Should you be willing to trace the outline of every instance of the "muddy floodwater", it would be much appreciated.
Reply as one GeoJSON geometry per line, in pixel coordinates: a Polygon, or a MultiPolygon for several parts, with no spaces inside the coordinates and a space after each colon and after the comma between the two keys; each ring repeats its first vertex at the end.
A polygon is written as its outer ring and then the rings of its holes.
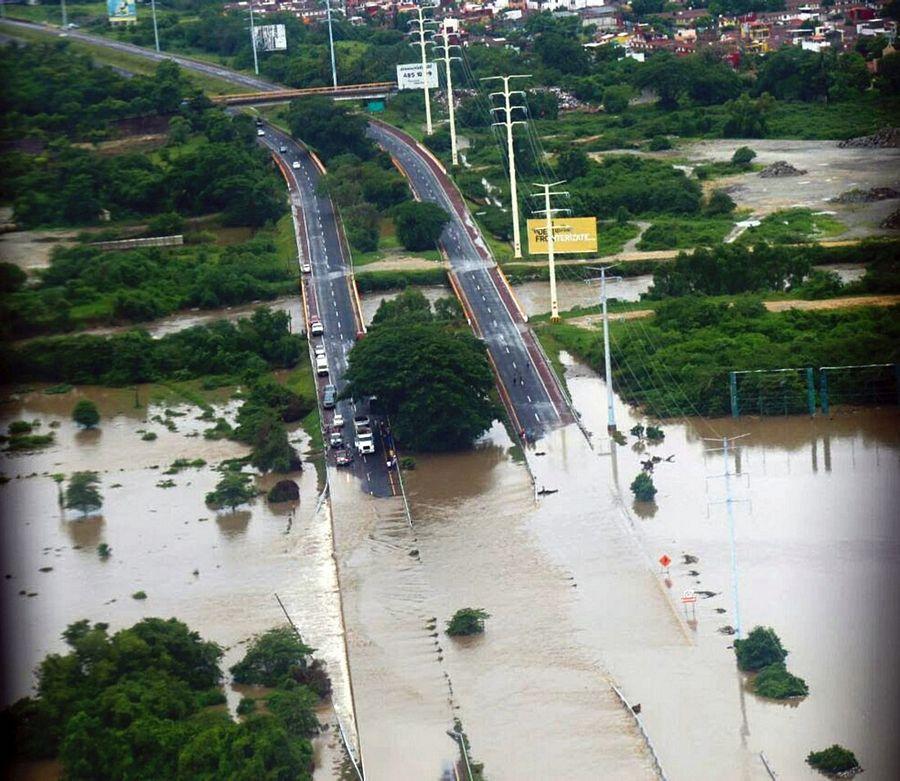
{"type": "MultiPolygon", "coordinates": [[[[624,496],[643,459],[654,453],[665,459],[655,467],[656,506],[639,506],[626,497],[624,510],[654,569],[663,552],[673,560],[668,576],[659,578],[676,607],[684,590],[714,593],[682,613],[695,644],[689,654],[654,653],[639,641],[608,651],[609,667],[643,706],[644,719],[668,774],[675,778],[760,777],[756,754],[763,751],[780,778],[819,778],[803,761],[808,751],[838,742],[854,750],[869,779],[894,779],[900,752],[891,727],[900,706],[900,679],[895,666],[884,662],[897,656],[900,624],[895,598],[900,588],[900,500],[896,488],[900,467],[900,418],[897,408],[839,412],[833,416],[666,422],[664,443],[642,451],[629,436],[629,445],[611,450],[606,436],[605,383],[590,371],[570,361],[568,384],[587,428],[593,431],[600,474],[613,476],[624,496]],[[775,627],[789,652],[788,668],[808,682],[810,696],[787,704],[763,700],[746,690],[746,679],[735,670],[729,639],[718,630],[735,622],[731,559],[724,491],[722,450],[701,438],[747,434],[729,461],[733,490],[739,601],[744,633],[757,624],[775,627]],[[686,564],[685,555],[698,559],[686,564]]],[[[618,427],[625,432],[639,419],[617,402],[618,427]]]]}
{"type": "MultiPolygon", "coordinates": [[[[38,390],[20,395],[2,388],[2,427],[14,419],[41,420],[40,432],[55,431],[57,443],[41,452],[21,455],[2,454],[0,465],[9,482],[0,487],[0,508],[3,517],[2,604],[5,636],[12,639],[6,658],[4,704],[29,693],[33,682],[32,670],[47,653],[65,651],[60,634],[70,622],[83,618],[110,623],[113,632],[147,616],[176,617],[224,648],[223,670],[240,659],[250,636],[286,622],[273,594],[277,592],[307,641],[327,663],[335,688],[335,708],[348,726],[352,726],[328,503],[318,505],[316,470],[310,465],[290,477],[300,484],[300,504],[268,505],[263,495],[235,512],[215,512],[204,505],[204,494],[214,487],[219,475],[212,468],[224,459],[245,455],[245,446],[233,442],[204,440],[201,433],[209,424],[196,419],[202,410],[175,400],[147,406],[148,387],[137,389],[142,406],[134,408],[134,391],[85,387],[62,395],[47,395],[38,390]],[[98,470],[104,503],[100,514],[81,519],[77,512],[61,510],[52,473],[98,470]],[[70,420],[72,406],[83,397],[97,402],[102,418],[98,431],[79,431],[70,420]],[[176,458],[204,459],[208,466],[162,474],[176,458]],[[149,418],[165,415],[166,408],[174,411],[175,432],[149,418]],[[111,546],[112,556],[103,561],[96,551],[100,542],[111,546]],[[139,429],[157,433],[156,441],[142,441],[139,429]],[[147,593],[144,601],[131,598],[138,590],[147,593]]],[[[328,759],[320,777],[330,778],[339,756],[329,735],[317,748],[328,759]]],[[[290,433],[302,453],[306,435],[300,430],[290,433]]],[[[235,404],[223,402],[216,414],[232,415],[235,404]]],[[[227,686],[232,708],[240,695],[227,686]]],[[[273,477],[258,480],[261,489],[270,487],[273,477]]]]}

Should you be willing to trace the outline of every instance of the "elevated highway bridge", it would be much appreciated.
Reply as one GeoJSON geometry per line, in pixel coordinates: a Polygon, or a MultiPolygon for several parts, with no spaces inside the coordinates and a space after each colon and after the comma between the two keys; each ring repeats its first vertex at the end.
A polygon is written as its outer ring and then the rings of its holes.
{"type": "Polygon", "coordinates": [[[396,92],[398,85],[394,82],[375,82],[373,83],[292,89],[279,89],[215,96],[211,99],[215,104],[232,106],[236,105],[269,104],[285,102],[306,96],[321,95],[331,97],[338,101],[343,100],[363,100],[384,98],[396,92]]]}

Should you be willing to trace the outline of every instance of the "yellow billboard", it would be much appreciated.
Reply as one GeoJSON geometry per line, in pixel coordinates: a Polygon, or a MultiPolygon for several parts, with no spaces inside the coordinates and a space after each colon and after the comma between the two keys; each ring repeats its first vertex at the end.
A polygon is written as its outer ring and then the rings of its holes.
{"type": "MultiPolygon", "coordinates": [[[[598,247],[597,240],[596,217],[584,217],[582,218],[561,218],[552,220],[554,247],[554,254],[563,253],[575,253],[596,252],[598,247]]],[[[529,254],[548,254],[547,229],[546,219],[529,219],[527,223],[529,254]]]]}

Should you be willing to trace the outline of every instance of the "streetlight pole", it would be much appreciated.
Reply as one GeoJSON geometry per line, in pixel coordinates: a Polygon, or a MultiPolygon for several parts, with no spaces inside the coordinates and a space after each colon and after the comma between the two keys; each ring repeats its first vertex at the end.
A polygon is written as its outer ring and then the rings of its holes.
{"type": "Polygon", "coordinates": [[[336,88],[338,84],[336,69],[336,65],[332,25],[332,17],[331,0],[326,0],[327,18],[328,31],[330,51],[331,71],[332,69],[333,86],[336,88]]]}
{"type": "Polygon", "coordinates": [[[151,6],[153,26],[155,42],[155,48],[157,53],[161,52],[160,51],[160,47],[156,11],[155,0],[151,0],[151,6]]]}
{"type": "Polygon", "coordinates": [[[518,90],[510,91],[509,86],[510,79],[521,78],[530,78],[530,74],[487,77],[480,79],[484,81],[499,80],[503,82],[503,91],[491,93],[490,97],[500,96],[504,97],[504,107],[491,108],[491,112],[504,111],[504,122],[492,122],[493,126],[503,125],[506,129],[509,166],[510,192],[513,223],[513,242],[514,258],[522,258],[519,219],[519,209],[516,178],[513,128],[514,124],[526,124],[526,120],[512,120],[512,111],[518,109],[524,113],[527,111],[524,105],[512,105],[510,99],[513,94],[524,95],[524,91],[518,90]]]}
{"type": "Polygon", "coordinates": [[[249,0],[250,26],[251,38],[251,42],[253,54],[254,70],[256,75],[259,76],[258,58],[254,25],[253,8],[253,0],[249,0]]]}
{"type": "Polygon", "coordinates": [[[65,29],[68,27],[67,16],[67,12],[65,0],[61,0],[62,27],[65,29]]]}
{"type": "Polygon", "coordinates": [[[458,165],[458,151],[455,120],[455,111],[452,82],[451,65],[451,60],[460,60],[460,57],[450,55],[450,47],[459,48],[449,43],[449,34],[448,23],[451,19],[445,18],[443,24],[443,32],[434,34],[434,38],[440,38],[443,42],[435,45],[442,51],[442,58],[445,64],[445,70],[450,130],[451,142],[451,156],[453,166],[458,165]]]}

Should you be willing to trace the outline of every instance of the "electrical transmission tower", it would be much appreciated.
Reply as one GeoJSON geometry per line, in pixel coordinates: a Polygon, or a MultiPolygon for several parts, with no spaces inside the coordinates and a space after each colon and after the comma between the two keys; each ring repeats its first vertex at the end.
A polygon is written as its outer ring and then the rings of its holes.
{"type": "Polygon", "coordinates": [[[253,55],[254,69],[256,75],[259,75],[257,47],[257,43],[254,26],[253,4],[253,0],[249,0],[249,15],[250,23],[251,43],[253,55]]]}
{"type": "MultiPolygon", "coordinates": [[[[603,331],[603,335],[605,366],[605,374],[607,390],[608,433],[613,434],[617,429],[615,417],[613,381],[612,376],[608,318],[606,285],[607,281],[621,281],[622,276],[608,277],[605,272],[614,266],[607,266],[603,267],[589,267],[600,272],[600,285],[603,331]]],[[[590,282],[595,280],[587,280],[590,282]]]]}
{"type": "Polygon", "coordinates": [[[332,13],[331,0],[325,0],[326,6],[327,21],[330,52],[330,61],[332,74],[333,84],[335,88],[338,86],[334,45],[332,25],[332,13]]]}
{"type": "Polygon", "coordinates": [[[427,37],[433,35],[432,27],[437,23],[425,17],[425,12],[433,9],[438,6],[430,5],[421,5],[416,7],[417,18],[410,20],[409,24],[414,28],[409,33],[414,36],[418,36],[419,41],[412,45],[420,46],[423,81],[427,134],[432,135],[433,129],[430,102],[430,92],[428,82],[428,63],[426,52],[427,37]]]}
{"type": "Polygon", "coordinates": [[[713,504],[724,503],[726,507],[729,529],[731,556],[733,603],[735,626],[735,637],[740,640],[742,633],[741,618],[739,596],[739,584],[738,565],[735,536],[734,504],[739,501],[748,501],[743,499],[734,499],[732,492],[732,478],[737,474],[731,471],[730,454],[735,449],[731,443],[750,435],[744,434],[732,437],[703,438],[707,441],[721,443],[721,448],[710,448],[708,452],[722,451],[724,470],[722,474],[708,476],[707,479],[724,479],[725,487],[725,499],[713,504]]]}
{"type": "Polygon", "coordinates": [[[508,75],[481,78],[482,81],[499,80],[503,82],[503,91],[490,93],[491,101],[497,96],[502,96],[505,104],[501,107],[492,107],[491,112],[504,112],[504,121],[491,123],[495,126],[502,126],[506,128],[509,165],[510,193],[513,224],[513,240],[514,258],[522,258],[519,220],[519,209],[516,180],[515,158],[513,128],[515,124],[526,125],[526,120],[514,120],[512,111],[519,110],[527,117],[527,107],[523,104],[511,104],[511,95],[520,95],[524,97],[525,93],[521,90],[510,90],[509,85],[511,79],[524,78],[530,78],[530,75],[508,75]]]}
{"type": "Polygon", "coordinates": [[[460,61],[461,57],[451,55],[451,49],[460,49],[458,45],[450,43],[449,23],[454,20],[445,18],[440,32],[434,33],[435,45],[445,65],[445,71],[451,142],[451,152],[452,162],[454,166],[458,165],[458,151],[455,120],[455,111],[452,82],[451,61],[460,61]]]}
{"type": "Polygon", "coordinates": [[[556,323],[559,319],[558,303],[556,283],[554,247],[555,241],[553,230],[553,214],[571,211],[564,208],[551,208],[551,196],[557,196],[568,197],[569,193],[561,191],[552,191],[552,188],[565,182],[559,181],[551,184],[541,183],[532,185],[542,190],[544,209],[534,209],[534,213],[544,214],[546,219],[548,258],[551,305],[551,320],[556,323]]]}

